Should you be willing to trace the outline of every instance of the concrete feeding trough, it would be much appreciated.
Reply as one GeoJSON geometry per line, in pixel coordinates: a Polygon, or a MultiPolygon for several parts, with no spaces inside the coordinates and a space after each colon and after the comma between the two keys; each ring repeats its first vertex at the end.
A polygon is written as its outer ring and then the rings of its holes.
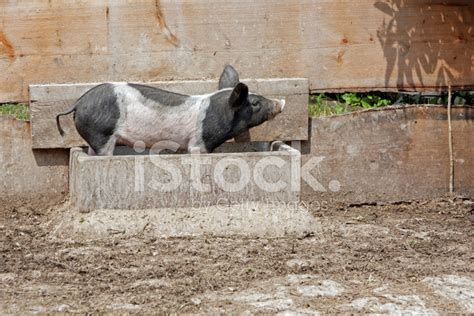
{"type": "Polygon", "coordinates": [[[138,154],[128,147],[118,147],[114,156],[90,156],[81,148],[71,148],[70,165],[70,195],[73,208],[66,208],[64,216],[55,226],[53,234],[58,237],[79,239],[102,238],[116,233],[132,236],[139,234],[166,237],[196,236],[200,235],[280,237],[288,235],[302,235],[313,234],[320,230],[320,225],[300,203],[300,177],[301,157],[300,152],[280,141],[272,144],[238,143],[226,143],[211,154],[175,154],[151,155],[147,152],[138,154]]]}
{"type": "Polygon", "coordinates": [[[216,205],[227,206],[245,203],[249,201],[271,203],[279,202],[288,203],[298,203],[300,196],[300,175],[301,159],[300,152],[281,142],[274,142],[270,147],[246,145],[235,143],[227,143],[220,147],[216,153],[208,154],[175,154],[153,155],[145,153],[137,154],[132,148],[118,147],[114,156],[90,156],[81,148],[71,148],[70,175],[70,196],[75,209],[84,212],[102,209],[137,210],[163,208],[203,207],[216,205]]]}

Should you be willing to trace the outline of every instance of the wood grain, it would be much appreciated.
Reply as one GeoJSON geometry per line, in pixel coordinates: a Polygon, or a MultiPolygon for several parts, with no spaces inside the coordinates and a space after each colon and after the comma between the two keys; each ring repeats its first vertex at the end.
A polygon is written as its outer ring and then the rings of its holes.
{"type": "Polygon", "coordinates": [[[208,0],[64,1],[25,0],[1,2],[0,31],[0,102],[28,100],[27,85],[41,83],[62,83],[106,81],[142,81],[208,79],[218,78],[225,63],[232,63],[244,78],[309,77],[311,91],[368,90],[443,90],[450,82],[454,89],[474,87],[474,2],[470,0],[414,0],[410,1],[380,0],[238,0],[208,0]]]}
{"type": "MultiPolygon", "coordinates": [[[[58,113],[68,110],[81,95],[98,83],[90,83],[88,84],[41,85],[30,85],[31,102],[30,102],[33,148],[68,148],[86,145],[85,141],[78,135],[73,122],[72,115],[61,117],[61,124],[65,132],[63,137],[59,134],[56,124],[55,118],[58,113]]],[[[267,80],[255,79],[241,81],[248,85],[250,90],[268,97],[279,98],[285,98],[286,102],[285,110],[273,120],[252,129],[250,135],[251,141],[294,140],[304,140],[308,138],[308,115],[307,111],[308,93],[308,79],[275,79],[267,80]]],[[[148,85],[180,93],[193,95],[209,93],[215,91],[218,83],[215,79],[206,81],[160,82],[147,83],[148,85]]]]}

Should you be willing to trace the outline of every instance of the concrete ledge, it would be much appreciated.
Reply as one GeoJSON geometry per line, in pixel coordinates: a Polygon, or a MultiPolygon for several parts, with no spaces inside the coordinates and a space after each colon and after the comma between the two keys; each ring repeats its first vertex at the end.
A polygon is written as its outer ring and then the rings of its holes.
{"type": "Polygon", "coordinates": [[[297,203],[279,203],[272,201],[266,203],[252,202],[236,205],[222,205],[194,208],[171,208],[140,210],[98,210],[84,215],[73,210],[67,211],[55,225],[52,235],[58,238],[87,239],[96,239],[109,237],[113,235],[144,235],[160,237],[184,237],[204,235],[225,236],[274,237],[281,237],[290,235],[301,236],[320,232],[320,225],[308,211],[297,203]]]}

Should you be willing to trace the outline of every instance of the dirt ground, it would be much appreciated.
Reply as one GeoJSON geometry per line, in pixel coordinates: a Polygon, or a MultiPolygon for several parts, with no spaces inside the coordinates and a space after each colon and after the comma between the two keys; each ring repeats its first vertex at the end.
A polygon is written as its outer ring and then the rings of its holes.
{"type": "Polygon", "coordinates": [[[314,236],[267,239],[201,237],[158,239],[151,236],[122,237],[119,233],[102,240],[57,240],[50,233],[52,220],[60,215],[60,207],[43,210],[26,206],[0,210],[0,313],[69,312],[115,312],[146,313],[164,311],[199,313],[220,312],[282,312],[297,314],[321,312],[412,312],[432,314],[447,312],[474,312],[474,229],[474,203],[468,199],[444,199],[391,205],[366,205],[343,208],[318,209],[312,204],[307,205],[321,224],[323,230],[314,236]]]}

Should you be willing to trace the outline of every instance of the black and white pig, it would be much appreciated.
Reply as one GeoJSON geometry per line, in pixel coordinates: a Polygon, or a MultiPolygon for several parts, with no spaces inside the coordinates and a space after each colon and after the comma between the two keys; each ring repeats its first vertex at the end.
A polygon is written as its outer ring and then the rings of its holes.
{"type": "Polygon", "coordinates": [[[57,126],[61,135],[65,135],[60,125],[59,117],[74,112],[74,120],[77,131],[89,145],[89,154],[113,155],[115,145],[125,145],[132,146],[138,142],[143,142],[148,149],[158,142],[169,141],[175,143],[179,150],[190,151],[198,150],[202,153],[210,152],[226,141],[274,117],[283,110],[286,101],[270,99],[248,91],[248,87],[239,81],[239,75],[232,66],[227,65],[220,77],[218,91],[210,94],[191,96],[175,93],[144,85],[128,83],[105,83],[92,88],[78,99],[73,108],[66,112],[58,114],[56,118],[57,126]]]}

